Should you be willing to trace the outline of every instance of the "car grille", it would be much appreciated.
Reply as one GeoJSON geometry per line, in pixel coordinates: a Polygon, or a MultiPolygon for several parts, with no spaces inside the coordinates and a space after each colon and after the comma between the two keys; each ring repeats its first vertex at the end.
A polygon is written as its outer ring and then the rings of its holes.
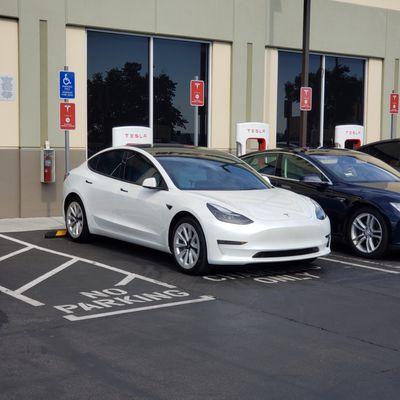
{"type": "Polygon", "coordinates": [[[266,258],[281,257],[285,257],[303,255],[315,253],[319,252],[319,248],[317,247],[312,247],[310,248],[299,249],[293,250],[289,250],[269,251],[259,252],[254,255],[253,254],[253,258],[266,258]]]}

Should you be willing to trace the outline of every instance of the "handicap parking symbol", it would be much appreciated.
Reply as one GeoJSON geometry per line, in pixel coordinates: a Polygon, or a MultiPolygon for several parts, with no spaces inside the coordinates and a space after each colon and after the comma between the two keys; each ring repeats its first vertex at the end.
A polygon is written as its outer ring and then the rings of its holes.
{"type": "Polygon", "coordinates": [[[59,74],[59,95],[60,99],[74,99],[75,97],[75,73],[71,71],[60,71],[59,74]]]}

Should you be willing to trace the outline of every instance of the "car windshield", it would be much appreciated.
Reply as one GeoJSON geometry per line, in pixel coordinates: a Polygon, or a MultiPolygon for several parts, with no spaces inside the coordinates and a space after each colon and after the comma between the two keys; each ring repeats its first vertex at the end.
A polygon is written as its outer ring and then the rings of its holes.
{"type": "Polygon", "coordinates": [[[244,162],[238,161],[231,161],[206,158],[200,158],[184,156],[158,156],[157,159],[166,171],[176,186],[182,190],[209,190],[222,191],[253,190],[268,189],[269,187],[263,179],[255,174],[244,162]]]}
{"type": "Polygon", "coordinates": [[[400,175],[397,171],[378,159],[365,155],[333,155],[325,154],[323,155],[311,155],[311,158],[315,160],[323,166],[327,170],[340,180],[346,182],[395,182],[400,181],[400,175]]]}

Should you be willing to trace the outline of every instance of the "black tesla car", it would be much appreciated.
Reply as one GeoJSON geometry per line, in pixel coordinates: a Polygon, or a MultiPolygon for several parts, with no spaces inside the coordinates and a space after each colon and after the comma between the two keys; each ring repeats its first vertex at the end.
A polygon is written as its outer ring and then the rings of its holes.
{"type": "Polygon", "coordinates": [[[387,139],[389,140],[384,140],[367,144],[368,145],[361,146],[358,150],[380,159],[399,171],[400,171],[400,139],[387,139]]]}
{"type": "Polygon", "coordinates": [[[321,205],[330,218],[333,239],[343,240],[348,243],[356,254],[369,258],[377,258],[382,256],[389,247],[400,248],[400,173],[382,161],[366,154],[351,150],[343,149],[276,149],[246,154],[242,158],[259,172],[264,175],[268,176],[273,185],[311,197],[321,205]]]}

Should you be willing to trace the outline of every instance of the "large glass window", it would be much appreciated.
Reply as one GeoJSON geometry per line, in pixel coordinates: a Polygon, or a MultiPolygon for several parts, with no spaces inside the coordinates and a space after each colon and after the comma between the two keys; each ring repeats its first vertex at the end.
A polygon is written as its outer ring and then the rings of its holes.
{"type": "Polygon", "coordinates": [[[194,144],[195,124],[194,107],[190,106],[190,80],[197,78],[205,82],[205,105],[198,108],[198,145],[207,146],[208,58],[208,44],[197,42],[156,38],[151,41],[149,37],[94,31],[87,31],[87,59],[88,79],[87,83],[88,103],[88,156],[112,145],[112,128],[118,126],[150,126],[153,121],[153,134],[155,143],[173,143],[194,144]],[[149,71],[149,53],[153,51],[153,68],[149,71]],[[148,81],[153,76],[153,93],[148,81]],[[151,102],[153,102],[153,115],[149,114],[151,102]]]}
{"type": "Polygon", "coordinates": [[[87,83],[88,103],[88,157],[102,149],[112,145],[112,128],[116,126],[137,125],[149,127],[149,38],[93,31],[87,31],[87,49],[88,55],[87,59],[88,79],[87,83]]]}
{"type": "MultiPolygon", "coordinates": [[[[279,146],[299,145],[300,125],[300,107],[299,102],[300,98],[301,76],[301,53],[279,51],[278,90],[277,142],[279,146]]],[[[320,135],[320,99],[321,87],[320,83],[321,79],[321,56],[312,54],[310,58],[309,86],[313,88],[312,105],[312,110],[308,114],[308,125],[307,140],[310,146],[318,146],[320,135]]]]}
{"type": "MultiPolygon", "coordinates": [[[[334,145],[334,134],[335,126],[345,124],[352,124],[363,125],[364,89],[364,73],[365,61],[361,59],[310,54],[309,85],[313,88],[312,111],[308,113],[307,145],[311,147],[317,147],[321,145],[330,146],[334,145]],[[324,97],[321,102],[321,87],[325,89],[324,97]],[[325,65],[325,75],[321,74],[323,65],[325,65]],[[321,111],[321,104],[325,105],[321,111]]],[[[278,93],[277,116],[277,144],[281,146],[299,146],[300,120],[299,97],[301,84],[301,52],[279,51],[278,68],[278,93]]]]}
{"type": "Polygon", "coordinates": [[[334,146],[334,133],[336,125],[350,124],[363,125],[364,101],[364,67],[365,61],[361,59],[341,57],[326,56],[325,76],[324,125],[324,146],[334,146]]]}
{"type": "MultiPolygon", "coordinates": [[[[171,143],[194,144],[195,124],[194,107],[190,105],[190,81],[196,78],[207,82],[208,68],[208,44],[194,42],[155,38],[154,43],[154,143],[171,143]]],[[[207,90],[205,90],[205,107],[198,107],[198,145],[207,146],[207,90]]]]}

